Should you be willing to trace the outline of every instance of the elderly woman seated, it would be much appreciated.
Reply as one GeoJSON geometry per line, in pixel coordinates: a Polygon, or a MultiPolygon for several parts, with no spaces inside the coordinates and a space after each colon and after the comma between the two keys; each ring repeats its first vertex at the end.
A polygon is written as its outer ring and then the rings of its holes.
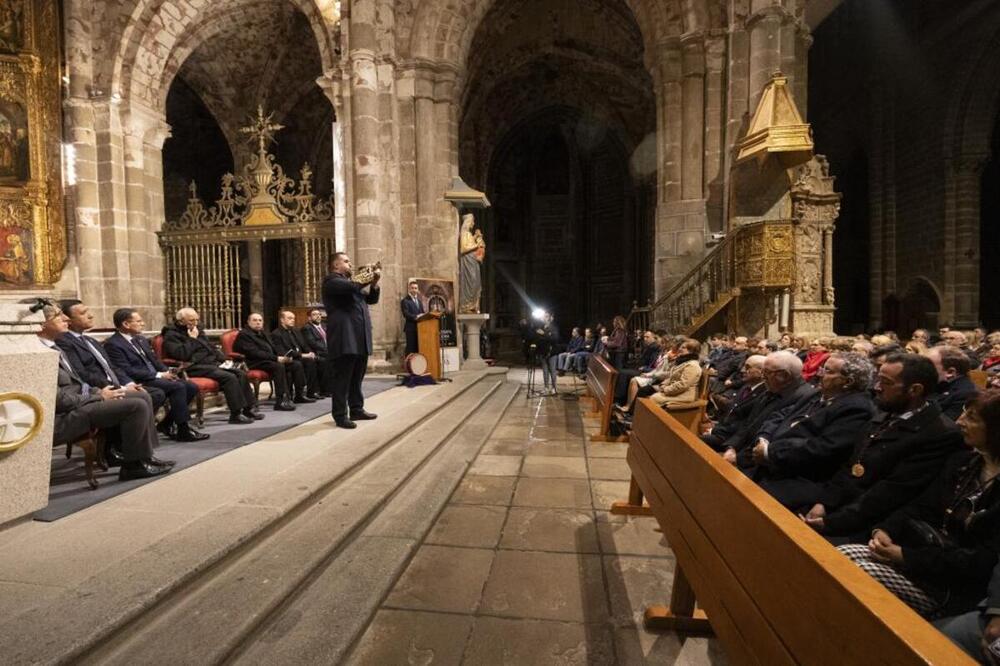
{"type": "Polygon", "coordinates": [[[957,423],[969,448],[952,455],[935,481],[914,500],[898,509],[874,529],[867,544],[840,545],[841,551],[903,601],[926,618],[971,610],[982,597],[997,563],[1000,546],[1000,484],[995,482],[1000,472],[1000,391],[990,390],[971,401],[957,423]]]}

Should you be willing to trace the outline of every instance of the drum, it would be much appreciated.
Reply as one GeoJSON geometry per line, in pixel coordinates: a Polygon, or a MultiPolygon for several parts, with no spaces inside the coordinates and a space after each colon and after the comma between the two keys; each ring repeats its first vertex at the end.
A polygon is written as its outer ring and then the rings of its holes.
{"type": "Polygon", "coordinates": [[[428,362],[425,356],[419,353],[413,353],[406,356],[404,363],[404,367],[407,372],[412,375],[422,376],[427,373],[428,362]]]}

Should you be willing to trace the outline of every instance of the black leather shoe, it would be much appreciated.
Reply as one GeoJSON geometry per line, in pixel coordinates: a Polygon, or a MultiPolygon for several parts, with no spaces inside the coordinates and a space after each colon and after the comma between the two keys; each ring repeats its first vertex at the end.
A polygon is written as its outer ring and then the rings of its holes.
{"type": "Polygon", "coordinates": [[[178,425],[178,431],[176,436],[176,440],[182,442],[189,442],[202,441],[208,439],[211,435],[197,431],[186,424],[178,425]]]}
{"type": "Polygon", "coordinates": [[[177,429],[176,424],[169,422],[161,422],[156,428],[160,434],[170,439],[175,439],[177,434],[177,429]]]}
{"type": "Polygon", "coordinates": [[[353,429],[357,427],[357,424],[353,421],[347,418],[334,418],[337,427],[348,429],[353,429]]]}
{"type": "Polygon", "coordinates": [[[306,394],[306,397],[312,399],[315,403],[315,401],[319,401],[323,396],[322,395],[315,392],[310,392],[306,394]]]}
{"type": "Polygon", "coordinates": [[[228,423],[232,424],[246,424],[253,423],[254,419],[241,413],[231,413],[228,423]]]}
{"type": "Polygon", "coordinates": [[[125,481],[126,480],[149,478],[161,475],[170,471],[170,467],[153,464],[151,461],[133,461],[123,464],[119,474],[119,480],[125,481]]]}
{"type": "Polygon", "coordinates": [[[286,398],[285,400],[276,403],[274,407],[274,411],[295,411],[296,408],[293,403],[286,398]]]}
{"type": "Polygon", "coordinates": [[[295,397],[293,401],[296,404],[302,404],[315,403],[316,399],[308,396],[302,395],[298,395],[300,396],[295,397]]]}
{"type": "Polygon", "coordinates": [[[251,409],[247,408],[241,413],[249,418],[256,420],[261,420],[265,418],[263,414],[256,408],[251,409]]]}
{"type": "Polygon", "coordinates": [[[170,460],[161,460],[154,456],[149,461],[152,465],[171,468],[175,466],[176,461],[170,460]]]}
{"type": "Polygon", "coordinates": [[[362,410],[357,412],[351,412],[350,416],[351,420],[357,421],[358,420],[373,420],[377,418],[377,415],[366,411],[362,410]]]}
{"type": "Polygon", "coordinates": [[[118,467],[123,466],[124,460],[120,452],[110,447],[108,447],[105,452],[105,462],[109,468],[114,467],[118,467]]]}

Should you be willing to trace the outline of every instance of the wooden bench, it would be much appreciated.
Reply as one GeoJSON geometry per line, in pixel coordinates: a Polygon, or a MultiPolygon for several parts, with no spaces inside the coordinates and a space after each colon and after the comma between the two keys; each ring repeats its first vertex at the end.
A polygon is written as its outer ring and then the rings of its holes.
{"type": "MultiPolygon", "coordinates": [[[[696,436],[700,435],[708,403],[709,385],[710,377],[707,371],[703,371],[699,381],[698,393],[699,399],[692,402],[673,406],[666,410],[678,423],[696,436]]],[[[648,516],[652,515],[650,507],[644,503],[644,497],[641,489],[633,474],[630,480],[628,499],[614,502],[610,508],[611,513],[621,515],[635,515],[648,516]]]]}
{"type": "Polygon", "coordinates": [[[653,607],[646,611],[646,627],[692,632],[712,632],[720,637],[733,663],[780,664],[973,664],[967,656],[919,616],[695,436],[690,429],[646,399],[636,409],[627,460],[677,559],[670,608],[653,607]],[[695,609],[695,597],[703,611],[695,609]]]}
{"type": "Polygon", "coordinates": [[[610,432],[616,382],[619,373],[601,354],[591,354],[588,361],[586,377],[586,384],[589,398],[592,402],[592,409],[590,413],[585,413],[585,416],[598,418],[600,422],[600,429],[598,433],[591,436],[590,441],[597,442],[623,442],[628,441],[626,435],[612,436],[610,432]]]}

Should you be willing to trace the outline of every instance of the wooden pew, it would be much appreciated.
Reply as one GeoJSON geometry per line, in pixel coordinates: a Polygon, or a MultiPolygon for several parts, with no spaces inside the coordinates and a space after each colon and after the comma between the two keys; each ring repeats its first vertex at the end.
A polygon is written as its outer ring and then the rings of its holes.
{"type": "Polygon", "coordinates": [[[741,664],[973,664],[965,654],[890,593],[674,419],[647,400],[641,400],[634,421],[627,460],[677,559],[670,608],[654,607],[646,611],[647,627],[700,632],[712,630],[722,641],[732,661],[741,664]],[[695,596],[702,610],[695,610],[695,596]]]}
{"type": "Polygon", "coordinates": [[[589,441],[598,442],[627,442],[627,435],[611,436],[610,431],[615,388],[618,372],[601,354],[591,354],[588,362],[586,380],[588,395],[593,404],[593,408],[590,413],[584,415],[598,418],[600,423],[599,433],[592,435],[589,441]]]}
{"type": "MultiPolygon", "coordinates": [[[[666,410],[680,425],[696,436],[700,435],[702,423],[704,419],[708,403],[709,385],[710,376],[707,372],[703,371],[699,381],[698,395],[699,399],[690,403],[674,406],[666,410]]],[[[633,474],[630,480],[628,499],[614,502],[610,508],[611,514],[649,516],[653,515],[649,506],[644,503],[644,497],[641,489],[633,474]]]]}

